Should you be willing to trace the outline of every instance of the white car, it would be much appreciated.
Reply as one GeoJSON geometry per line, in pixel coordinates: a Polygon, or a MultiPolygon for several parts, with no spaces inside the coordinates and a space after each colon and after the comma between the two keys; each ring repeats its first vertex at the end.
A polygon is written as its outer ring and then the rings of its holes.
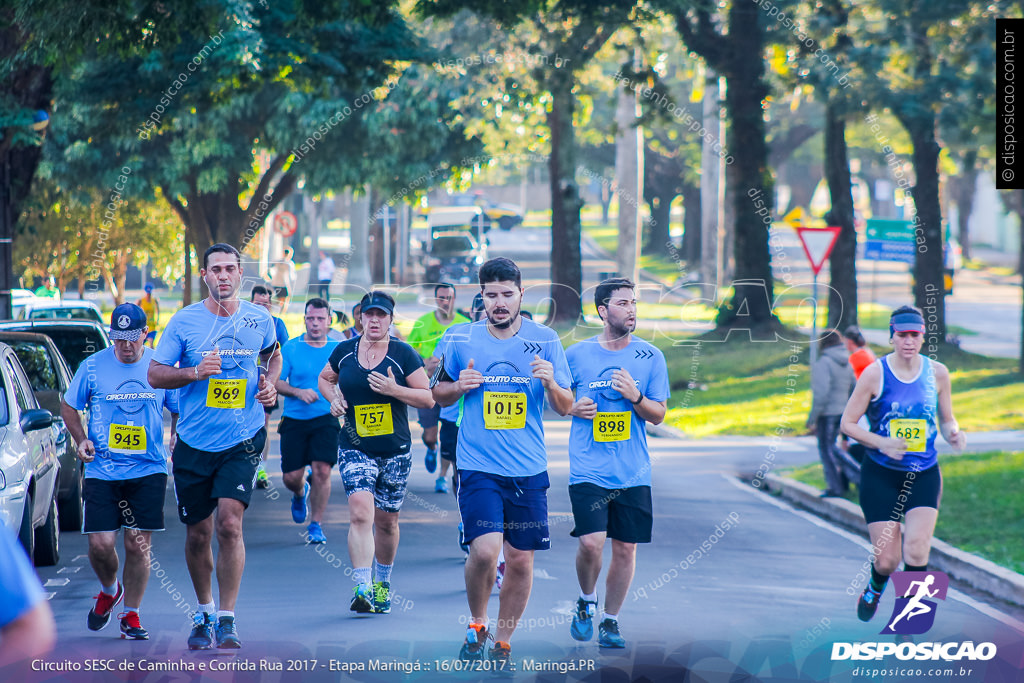
{"type": "Polygon", "coordinates": [[[104,320],[101,309],[95,304],[89,301],[81,300],[68,300],[58,301],[51,299],[38,298],[34,300],[26,302],[21,310],[16,314],[15,319],[22,320],[88,320],[103,324],[104,320]]]}
{"type": "Polygon", "coordinates": [[[19,540],[37,566],[51,566],[59,562],[59,526],[57,500],[59,468],[51,413],[39,407],[28,379],[14,351],[6,344],[0,344],[0,422],[0,518],[10,528],[18,530],[19,540]]]}

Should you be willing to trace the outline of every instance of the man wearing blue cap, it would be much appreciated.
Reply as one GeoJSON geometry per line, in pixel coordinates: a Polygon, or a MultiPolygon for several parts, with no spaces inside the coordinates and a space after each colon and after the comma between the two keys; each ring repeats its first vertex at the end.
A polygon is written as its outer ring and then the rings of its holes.
{"type": "Polygon", "coordinates": [[[177,392],[153,388],[146,377],[153,351],[143,346],[148,331],[146,314],[137,304],[125,303],[112,312],[109,335],[114,345],[87,357],[79,367],[61,403],[61,415],[77,445],[78,458],[85,463],[83,532],[88,535],[89,559],[102,587],[86,620],[89,630],[100,630],[108,624],[113,608],[124,599],[125,606],[119,620],[122,638],[145,640],[150,636],[140,625],[139,609],[149,575],[152,532],[164,530],[163,503],[167,486],[167,450],[164,446],[163,410],[166,406],[172,416],[172,445],[178,416],[177,392]],[[116,532],[124,528],[125,563],[122,583],[117,580],[119,561],[116,550],[116,532]],[[77,411],[88,409],[88,436],[83,428],[77,411]]]}
{"type": "Polygon", "coordinates": [[[873,557],[870,580],[859,599],[857,609],[859,620],[869,621],[875,613],[889,577],[903,559],[904,571],[927,572],[931,541],[937,519],[942,486],[935,444],[937,433],[958,452],[965,447],[966,437],[959,428],[952,409],[950,373],[945,365],[920,354],[926,330],[921,310],[903,305],[890,316],[890,341],[895,351],[873,363],[863,371],[841,418],[841,431],[867,448],[861,471],[860,500],[871,540],[873,557]],[[857,424],[865,413],[870,425],[870,431],[857,424]],[[899,525],[902,516],[905,521],[904,529],[899,525]]]}

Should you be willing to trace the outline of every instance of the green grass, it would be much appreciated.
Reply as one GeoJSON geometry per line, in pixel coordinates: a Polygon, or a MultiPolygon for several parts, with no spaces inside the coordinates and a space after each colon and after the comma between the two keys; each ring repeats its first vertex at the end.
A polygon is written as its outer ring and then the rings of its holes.
{"type": "MultiPolygon", "coordinates": [[[[641,255],[640,268],[644,270],[649,274],[671,286],[682,272],[681,267],[666,254],[658,254],[656,255],[641,255]]],[[[599,220],[592,220],[582,219],[582,229],[584,233],[595,241],[599,247],[610,254],[614,254],[618,245],[618,227],[603,224],[599,220]]]]}
{"type": "MultiPolygon", "coordinates": [[[[702,342],[699,352],[690,346],[673,346],[672,340],[641,329],[638,334],[649,338],[665,352],[672,390],[666,422],[693,437],[720,435],[767,436],[777,432],[780,436],[802,434],[810,403],[808,355],[806,342],[797,345],[798,362],[790,366],[791,344],[786,342],[754,343],[733,334],[727,342],[702,342]]],[[[1015,359],[995,359],[968,353],[954,347],[945,348],[940,358],[951,370],[954,412],[962,428],[967,432],[1024,429],[1024,379],[1016,372],[1015,359]]],[[[884,347],[874,347],[878,355],[888,352],[884,347]]]]}
{"type": "MultiPolygon", "coordinates": [[[[943,476],[942,501],[935,536],[969,552],[976,553],[998,564],[1019,572],[1024,572],[1024,496],[1019,495],[1024,483],[1024,451],[1009,452],[996,451],[979,454],[941,456],[939,460],[943,476]]],[[[818,488],[825,489],[821,465],[817,464],[779,471],[784,475],[818,488]]],[[[857,503],[858,496],[854,491],[848,498],[857,503]]]]}

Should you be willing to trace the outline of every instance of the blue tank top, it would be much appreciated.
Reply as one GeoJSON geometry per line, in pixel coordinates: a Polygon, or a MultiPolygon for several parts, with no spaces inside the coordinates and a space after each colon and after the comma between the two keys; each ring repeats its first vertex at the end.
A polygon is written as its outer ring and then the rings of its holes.
{"type": "Polygon", "coordinates": [[[905,437],[909,448],[902,460],[895,460],[872,448],[867,449],[868,455],[878,464],[891,469],[906,471],[921,471],[932,467],[937,461],[935,442],[937,434],[937,386],[932,365],[929,359],[923,355],[920,370],[916,378],[909,382],[905,382],[896,377],[889,366],[888,355],[879,360],[882,372],[881,386],[878,396],[870,403],[866,412],[871,432],[886,437],[905,437]]]}

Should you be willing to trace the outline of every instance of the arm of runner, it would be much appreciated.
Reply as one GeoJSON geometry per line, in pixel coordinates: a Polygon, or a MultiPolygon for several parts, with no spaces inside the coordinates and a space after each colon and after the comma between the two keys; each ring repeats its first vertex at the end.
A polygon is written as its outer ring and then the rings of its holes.
{"type": "Polygon", "coordinates": [[[590,397],[585,397],[574,402],[568,414],[585,419],[593,420],[597,413],[597,405],[590,397]]]}
{"type": "Polygon", "coordinates": [[[371,372],[368,377],[368,381],[372,389],[379,394],[396,398],[413,407],[426,409],[434,407],[434,400],[429,385],[429,381],[423,368],[418,368],[406,377],[407,386],[403,387],[397,384],[392,368],[388,366],[386,375],[376,372],[371,372]]]}
{"type": "Polygon", "coordinates": [[[260,373],[258,389],[255,399],[266,407],[271,407],[277,402],[277,395],[276,382],[280,375],[281,369],[281,355],[279,349],[279,345],[275,342],[269,350],[261,351],[260,356],[261,367],[266,367],[266,373],[260,373]]]}
{"type": "Polygon", "coordinates": [[[572,407],[574,397],[571,389],[562,387],[555,381],[554,367],[552,363],[535,354],[534,360],[531,362],[532,376],[542,382],[552,408],[560,415],[564,416],[568,414],[572,407]]]}
{"type": "Polygon", "coordinates": [[[858,381],[841,417],[840,428],[843,433],[862,444],[880,451],[888,457],[898,460],[902,459],[906,451],[907,445],[905,440],[885,437],[875,434],[861,427],[857,423],[865,413],[870,402],[875,395],[874,390],[879,385],[881,369],[876,362],[866,368],[858,381]]]}
{"type": "Polygon", "coordinates": [[[84,462],[90,462],[94,459],[95,449],[94,444],[89,440],[83,427],[77,410],[62,399],[61,404],[60,412],[69,433],[77,445],[78,458],[84,462]]]}
{"type": "Polygon", "coordinates": [[[319,399],[319,395],[316,390],[310,389],[302,389],[294,387],[283,379],[278,379],[275,385],[278,393],[283,396],[296,398],[307,404],[315,403],[319,399]]]}
{"type": "Polygon", "coordinates": [[[957,452],[962,452],[966,445],[966,434],[961,430],[953,414],[951,392],[951,381],[948,369],[942,363],[934,362],[934,371],[938,392],[939,428],[944,440],[957,452]]]}
{"type": "Polygon", "coordinates": [[[657,401],[647,398],[640,389],[628,370],[621,368],[613,372],[613,385],[623,396],[633,404],[633,410],[644,420],[653,424],[660,424],[664,419],[667,409],[667,401],[657,401]]]}
{"type": "Polygon", "coordinates": [[[177,439],[177,425],[179,417],[179,413],[171,412],[171,429],[169,443],[169,453],[173,454],[177,439]]]}
{"type": "Polygon", "coordinates": [[[444,408],[455,403],[468,392],[481,386],[483,382],[483,375],[474,368],[474,360],[470,359],[466,368],[460,371],[458,380],[452,381],[447,374],[443,366],[440,368],[441,376],[432,388],[432,393],[435,401],[444,408]]]}
{"type": "Polygon", "coordinates": [[[338,375],[331,366],[329,361],[321,372],[318,378],[318,387],[320,392],[330,404],[331,415],[337,417],[343,416],[347,408],[347,403],[342,394],[338,385],[338,375]]]}

